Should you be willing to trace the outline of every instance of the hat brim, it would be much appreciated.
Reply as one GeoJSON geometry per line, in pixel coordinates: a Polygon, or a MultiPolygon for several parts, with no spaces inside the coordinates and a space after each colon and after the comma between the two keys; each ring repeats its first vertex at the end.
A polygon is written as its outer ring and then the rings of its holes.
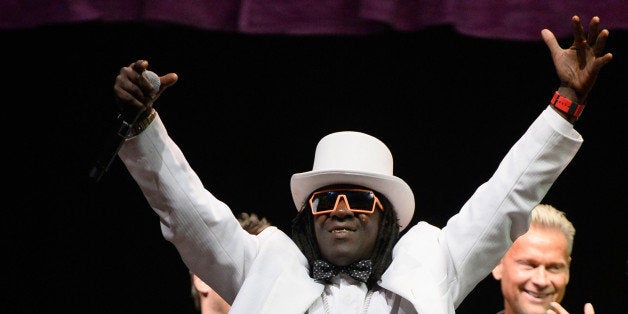
{"type": "Polygon", "coordinates": [[[415,205],[414,195],[412,191],[405,181],[395,176],[390,176],[378,174],[372,174],[360,172],[353,172],[345,170],[322,170],[320,171],[312,171],[295,174],[291,177],[291,190],[294,203],[298,211],[302,210],[307,198],[311,193],[320,188],[328,185],[337,184],[350,184],[357,185],[372,189],[384,195],[392,204],[397,214],[399,221],[400,231],[404,230],[409,224],[413,216],[415,205]]]}

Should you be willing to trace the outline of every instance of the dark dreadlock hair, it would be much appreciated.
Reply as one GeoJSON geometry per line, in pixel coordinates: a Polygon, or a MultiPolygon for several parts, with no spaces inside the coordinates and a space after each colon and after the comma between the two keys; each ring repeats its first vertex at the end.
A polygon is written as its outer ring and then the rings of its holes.
{"type": "MultiPolygon", "coordinates": [[[[392,261],[392,251],[400,236],[398,220],[397,215],[388,199],[379,193],[374,191],[382,204],[383,208],[379,229],[373,253],[370,258],[373,266],[371,274],[367,282],[369,289],[375,286],[392,261]]],[[[316,239],[313,226],[314,222],[314,218],[309,207],[309,203],[307,201],[292,222],[292,239],[300,249],[307,259],[310,266],[310,276],[312,276],[312,266],[315,260],[322,259],[316,239]]]]}

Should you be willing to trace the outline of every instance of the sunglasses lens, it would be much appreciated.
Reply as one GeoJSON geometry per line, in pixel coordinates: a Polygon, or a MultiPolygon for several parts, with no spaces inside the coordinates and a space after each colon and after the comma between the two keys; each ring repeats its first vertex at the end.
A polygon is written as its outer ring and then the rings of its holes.
{"type": "Polygon", "coordinates": [[[319,193],[313,197],[312,202],[312,208],[313,212],[319,212],[324,211],[333,210],[338,194],[336,191],[328,191],[326,192],[319,193]]]}
{"type": "Polygon", "coordinates": [[[361,210],[370,211],[373,207],[374,200],[374,196],[372,193],[364,191],[347,191],[345,194],[352,210],[361,210]]]}

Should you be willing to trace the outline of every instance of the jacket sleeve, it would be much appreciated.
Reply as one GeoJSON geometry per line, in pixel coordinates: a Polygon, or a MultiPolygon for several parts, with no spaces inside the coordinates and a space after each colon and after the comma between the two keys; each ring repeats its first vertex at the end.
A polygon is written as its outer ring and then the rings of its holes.
{"type": "Polygon", "coordinates": [[[583,141],[579,133],[574,130],[572,125],[559,116],[552,108],[547,107],[509,151],[499,165],[492,177],[478,188],[457,214],[450,218],[439,237],[439,243],[445,244],[441,247],[449,257],[447,273],[449,291],[456,308],[471,290],[490,273],[499,260],[517,237],[526,232],[529,227],[530,211],[541,202],[552,185],[578,151],[583,141]]]}
{"type": "Polygon", "coordinates": [[[235,297],[245,278],[245,274],[257,252],[259,240],[245,231],[234,216],[230,208],[205,189],[197,174],[193,171],[179,148],[168,135],[161,119],[157,116],[144,132],[126,141],[120,151],[119,156],[140,188],[151,207],[159,215],[162,234],[165,239],[174,244],[187,267],[220,294],[230,304],[235,297]]]}

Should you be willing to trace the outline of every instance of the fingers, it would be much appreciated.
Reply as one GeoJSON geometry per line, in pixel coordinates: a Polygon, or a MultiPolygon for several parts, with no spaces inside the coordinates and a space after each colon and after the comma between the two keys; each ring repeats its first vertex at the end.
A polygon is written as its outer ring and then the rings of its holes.
{"type": "Polygon", "coordinates": [[[140,75],[145,69],[148,64],[145,60],[139,60],[126,67],[121,68],[118,75],[116,77],[114,85],[114,92],[119,101],[125,104],[132,105],[141,109],[146,104],[147,100],[143,91],[143,89],[147,86],[141,82],[144,82],[151,86],[147,87],[151,90],[152,86],[147,80],[140,75]]]}
{"type": "Polygon", "coordinates": [[[258,234],[263,231],[266,227],[270,226],[270,224],[266,218],[261,218],[263,219],[259,220],[255,226],[255,231],[250,233],[257,234],[258,234]]]}
{"type": "Polygon", "coordinates": [[[135,84],[139,85],[142,91],[145,91],[142,96],[147,95],[154,95],[157,91],[154,90],[153,86],[147,78],[143,74],[147,70],[148,66],[148,62],[145,60],[138,60],[132,64],[131,68],[133,69],[133,73],[130,77],[135,84]]]}
{"type": "Polygon", "coordinates": [[[159,96],[163,91],[178,81],[178,75],[174,73],[169,73],[159,78],[160,82],[160,87],[157,92],[152,84],[145,76],[141,75],[148,69],[148,62],[145,60],[138,60],[125,67],[121,68],[114,85],[114,93],[120,103],[133,106],[141,109],[151,105],[159,96]]]}
{"type": "Polygon", "coordinates": [[[553,33],[549,30],[544,28],[541,32],[542,37],[544,41],[549,49],[552,56],[553,56],[557,53],[562,50],[556,38],[553,33]]]}
{"type": "MultiPolygon", "coordinates": [[[[551,302],[550,304],[551,308],[546,311],[546,314],[569,314],[567,310],[562,307],[558,302],[551,302]]],[[[586,303],[584,306],[584,314],[595,314],[594,311],[593,307],[591,303],[586,303]]]]}
{"type": "Polygon", "coordinates": [[[594,56],[602,59],[597,62],[596,66],[599,68],[607,63],[612,59],[612,55],[608,53],[604,55],[602,55],[606,45],[606,43],[610,33],[607,29],[599,30],[600,21],[599,17],[595,16],[591,20],[589,27],[587,42],[593,49],[594,56]]]}
{"type": "Polygon", "coordinates": [[[240,213],[238,219],[242,228],[251,234],[257,235],[267,227],[270,226],[270,222],[265,218],[260,219],[258,215],[254,213],[248,214],[250,213],[240,213]]]}
{"type": "Polygon", "coordinates": [[[571,22],[572,20],[572,26],[574,41],[573,45],[576,47],[582,47],[585,43],[584,31],[582,25],[578,16],[573,16],[571,22]]]}
{"type": "MultiPolygon", "coordinates": [[[[163,76],[160,76],[160,87],[159,91],[155,91],[157,95],[161,94],[164,90],[174,84],[178,81],[178,75],[175,73],[169,73],[163,76]]],[[[148,66],[148,62],[145,60],[138,60],[130,66],[134,69],[134,71],[140,74],[147,70],[148,66]]],[[[147,88],[152,89],[153,85],[145,78],[141,82],[142,86],[147,88]]]]}
{"type": "Polygon", "coordinates": [[[137,60],[136,62],[132,63],[130,67],[136,72],[139,73],[141,73],[146,70],[148,66],[148,62],[145,60],[137,60]]]}
{"type": "Polygon", "coordinates": [[[256,214],[252,213],[253,214],[245,213],[241,213],[239,218],[238,219],[242,228],[250,232],[251,234],[251,230],[255,229],[258,224],[259,224],[259,220],[256,214]]]}
{"type": "Polygon", "coordinates": [[[570,49],[575,49],[579,66],[583,68],[586,63],[586,55],[583,48],[586,48],[587,42],[584,35],[584,30],[578,16],[572,16],[572,25],[574,41],[570,49]]]}
{"type": "Polygon", "coordinates": [[[607,40],[609,36],[609,30],[605,29],[598,33],[598,34],[596,38],[595,43],[593,46],[594,55],[597,57],[600,57],[605,47],[607,40]]]}
{"type": "MultiPolygon", "coordinates": [[[[153,97],[153,101],[157,99],[165,90],[174,84],[178,81],[178,75],[175,73],[169,73],[165,75],[160,77],[160,87],[159,89],[153,97]]],[[[151,87],[152,89],[152,84],[151,87]]]]}
{"type": "Polygon", "coordinates": [[[270,226],[270,222],[264,217],[264,219],[263,217],[260,223],[260,226],[264,227],[264,228],[268,226],[270,226]]]}
{"type": "Polygon", "coordinates": [[[557,302],[551,302],[550,304],[551,308],[547,310],[547,313],[566,314],[570,314],[557,302]]]}
{"type": "Polygon", "coordinates": [[[247,229],[248,225],[250,224],[249,219],[249,215],[250,214],[242,212],[244,213],[240,213],[238,218],[237,218],[240,224],[243,229],[247,229]]]}
{"type": "Polygon", "coordinates": [[[613,56],[611,53],[607,53],[603,54],[603,51],[605,47],[607,40],[609,36],[609,31],[606,29],[602,29],[597,36],[597,38],[593,47],[594,56],[596,57],[594,64],[594,71],[599,71],[601,68],[612,60],[613,56]]]}
{"type": "Polygon", "coordinates": [[[587,37],[587,43],[591,46],[595,46],[597,38],[598,38],[599,30],[600,19],[596,16],[591,19],[589,26],[587,37]]]}
{"type": "Polygon", "coordinates": [[[131,105],[141,109],[144,105],[144,96],[142,91],[139,86],[134,83],[137,79],[138,74],[132,70],[132,66],[121,68],[119,75],[116,77],[114,87],[114,93],[119,101],[124,104],[131,105]]]}
{"type": "Polygon", "coordinates": [[[169,73],[165,75],[160,77],[161,86],[160,91],[161,92],[166,88],[167,88],[172,85],[178,81],[178,75],[175,73],[169,73]]]}
{"type": "Polygon", "coordinates": [[[259,219],[257,215],[253,213],[252,212],[249,216],[249,219],[250,225],[255,226],[258,224],[259,224],[259,219]]]}
{"type": "Polygon", "coordinates": [[[604,29],[596,35],[596,38],[593,45],[592,44],[594,51],[594,56],[599,57],[604,49],[609,35],[609,31],[606,29],[604,29]]]}

